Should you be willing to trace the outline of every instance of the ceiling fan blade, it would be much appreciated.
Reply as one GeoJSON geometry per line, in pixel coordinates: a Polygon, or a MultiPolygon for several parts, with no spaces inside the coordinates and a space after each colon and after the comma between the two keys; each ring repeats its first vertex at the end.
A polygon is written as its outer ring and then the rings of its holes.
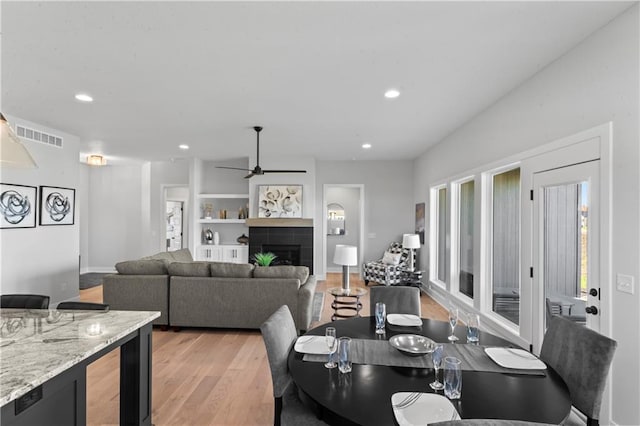
{"type": "Polygon", "coordinates": [[[252,171],[252,169],[242,168],[230,167],[220,166],[216,166],[216,168],[227,169],[233,170],[250,171],[248,172],[252,171]]]}
{"type": "Polygon", "coordinates": [[[252,172],[250,173],[243,178],[248,179],[254,176],[255,174],[252,172]]]}
{"type": "Polygon", "coordinates": [[[307,173],[307,171],[305,170],[262,170],[263,173],[307,173]]]}

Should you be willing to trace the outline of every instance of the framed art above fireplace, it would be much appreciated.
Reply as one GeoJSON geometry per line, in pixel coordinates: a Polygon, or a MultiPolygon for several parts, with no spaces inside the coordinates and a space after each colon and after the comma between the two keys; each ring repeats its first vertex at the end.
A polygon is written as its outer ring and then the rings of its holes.
{"type": "Polygon", "coordinates": [[[302,185],[258,185],[258,218],[302,218],[302,185]]]}

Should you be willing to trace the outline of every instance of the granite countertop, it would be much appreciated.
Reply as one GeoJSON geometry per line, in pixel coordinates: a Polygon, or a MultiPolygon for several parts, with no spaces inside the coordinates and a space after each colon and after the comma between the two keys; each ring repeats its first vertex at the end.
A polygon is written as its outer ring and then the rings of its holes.
{"type": "Polygon", "coordinates": [[[88,311],[48,310],[0,309],[0,407],[18,398],[34,388],[79,363],[108,346],[161,316],[159,312],[129,311],[88,311]]]}

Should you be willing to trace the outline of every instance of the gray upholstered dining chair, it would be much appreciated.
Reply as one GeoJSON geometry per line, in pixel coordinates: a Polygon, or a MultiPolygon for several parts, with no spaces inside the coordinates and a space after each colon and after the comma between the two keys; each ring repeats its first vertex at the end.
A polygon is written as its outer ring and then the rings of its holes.
{"type": "Polygon", "coordinates": [[[287,362],[288,355],[297,338],[297,332],[291,312],[287,306],[283,305],[262,324],[260,328],[264,340],[272,377],[274,397],[274,425],[295,425],[306,426],[327,424],[317,418],[314,413],[301,402],[297,394],[297,389],[288,371],[287,362]]]}
{"type": "Polygon", "coordinates": [[[549,426],[549,424],[543,423],[539,423],[516,420],[488,419],[465,419],[459,420],[446,421],[435,423],[429,424],[429,426],[549,426]]]}
{"type": "Polygon", "coordinates": [[[373,316],[374,308],[377,302],[384,302],[386,306],[386,311],[387,315],[391,313],[410,314],[421,316],[420,291],[417,287],[389,286],[377,286],[370,288],[370,308],[373,316]]]}
{"type": "Polygon", "coordinates": [[[617,346],[617,342],[586,327],[559,316],[554,316],[548,326],[541,349],[540,358],[560,375],[568,386],[572,405],[587,417],[587,425],[592,426],[598,425],[602,397],[611,363],[617,346]]]}
{"type": "Polygon", "coordinates": [[[45,295],[29,294],[8,294],[0,296],[0,308],[34,309],[48,309],[49,305],[50,297],[45,295]]]}
{"type": "Polygon", "coordinates": [[[57,309],[62,310],[90,310],[109,311],[110,307],[108,304],[74,301],[65,301],[67,302],[62,302],[57,305],[57,309]]]}

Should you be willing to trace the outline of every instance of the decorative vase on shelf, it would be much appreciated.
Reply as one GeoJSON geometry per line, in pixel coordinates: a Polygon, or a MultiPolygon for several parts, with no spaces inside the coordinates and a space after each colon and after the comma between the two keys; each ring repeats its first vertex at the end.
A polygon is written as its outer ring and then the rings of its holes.
{"type": "Polygon", "coordinates": [[[249,237],[247,236],[243,233],[240,237],[237,238],[237,242],[240,244],[245,245],[247,245],[249,241],[249,237]]]}
{"type": "Polygon", "coordinates": [[[212,231],[209,229],[208,229],[204,232],[205,242],[207,244],[212,244],[214,236],[212,231]]]}
{"type": "Polygon", "coordinates": [[[216,231],[215,233],[214,231],[213,239],[214,245],[219,245],[220,241],[219,233],[216,231]]]}

